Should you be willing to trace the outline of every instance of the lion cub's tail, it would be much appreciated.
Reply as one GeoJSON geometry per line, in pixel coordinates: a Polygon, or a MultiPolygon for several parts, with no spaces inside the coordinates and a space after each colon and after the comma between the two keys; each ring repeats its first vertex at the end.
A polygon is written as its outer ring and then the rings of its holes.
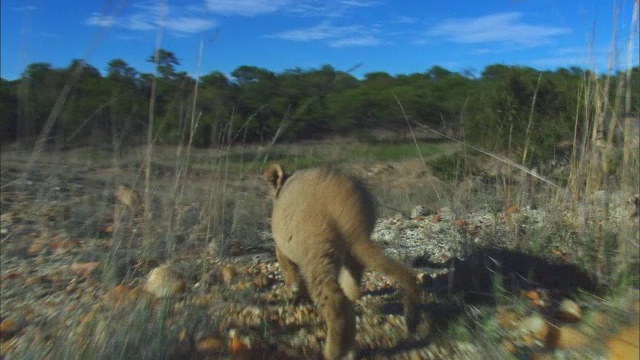
{"type": "Polygon", "coordinates": [[[355,257],[370,270],[381,272],[389,276],[400,285],[404,292],[404,312],[406,325],[409,332],[414,332],[420,319],[418,306],[419,304],[419,289],[416,280],[416,275],[407,267],[395,260],[385,255],[380,248],[375,245],[368,237],[365,241],[357,241],[353,246],[355,247],[352,252],[355,257]]]}

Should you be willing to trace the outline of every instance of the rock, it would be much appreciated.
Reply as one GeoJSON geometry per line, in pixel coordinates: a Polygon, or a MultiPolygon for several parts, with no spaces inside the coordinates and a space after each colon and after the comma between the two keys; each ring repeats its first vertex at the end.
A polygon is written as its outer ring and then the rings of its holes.
{"type": "Polygon", "coordinates": [[[547,322],[542,316],[538,314],[534,314],[522,320],[520,324],[520,327],[523,333],[532,335],[535,338],[539,340],[544,340],[546,337],[550,326],[547,322]]]}
{"type": "Polygon", "coordinates": [[[70,265],[70,269],[77,275],[81,277],[86,277],[92,273],[98,267],[100,263],[98,262],[86,262],[84,263],[74,263],[70,265]]]}
{"type": "Polygon", "coordinates": [[[0,323],[0,339],[6,339],[9,337],[13,336],[19,329],[19,325],[17,321],[9,318],[10,319],[5,319],[1,322],[0,323]]]}
{"type": "Polygon", "coordinates": [[[186,288],[185,283],[173,269],[168,265],[162,265],[152,270],[149,274],[143,288],[146,291],[158,297],[164,297],[173,295],[184,292],[186,288]]]}
{"type": "Polygon", "coordinates": [[[215,302],[220,300],[220,295],[217,293],[210,293],[208,294],[200,294],[193,296],[192,301],[193,304],[201,306],[214,304],[215,302]]]}
{"type": "Polygon", "coordinates": [[[403,221],[406,219],[406,215],[403,212],[399,211],[395,213],[391,220],[395,222],[398,222],[403,221]]]}
{"type": "Polygon", "coordinates": [[[455,222],[456,228],[459,230],[463,230],[466,226],[467,228],[468,223],[466,220],[460,219],[455,219],[454,224],[455,222]]]}
{"type": "Polygon", "coordinates": [[[46,245],[43,241],[39,240],[35,240],[28,248],[27,251],[28,255],[33,256],[37,255],[44,251],[46,249],[46,245]]]}
{"type": "Polygon", "coordinates": [[[638,215],[638,210],[640,207],[640,194],[636,194],[627,200],[627,201],[630,206],[628,211],[629,215],[630,218],[634,217],[638,215]]]}
{"type": "Polygon", "coordinates": [[[502,329],[509,330],[515,329],[518,325],[520,317],[515,311],[509,309],[503,308],[498,308],[496,315],[496,320],[498,324],[502,329]]]}
{"type": "Polygon", "coordinates": [[[563,299],[559,306],[558,313],[558,317],[563,320],[574,323],[580,321],[582,317],[581,309],[579,305],[573,301],[569,299],[563,299]]]}
{"type": "Polygon", "coordinates": [[[140,205],[140,201],[138,196],[136,192],[132,189],[124,185],[118,185],[114,190],[114,195],[117,201],[121,203],[127,207],[131,211],[136,211],[140,205]]]}
{"type": "Polygon", "coordinates": [[[199,223],[200,211],[197,207],[191,205],[184,208],[179,212],[178,219],[178,227],[179,231],[183,232],[187,232],[191,230],[195,226],[199,223]]]}
{"type": "Polygon", "coordinates": [[[49,247],[54,253],[55,254],[65,254],[70,253],[68,252],[79,244],[75,241],[71,240],[56,240],[58,241],[53,241],[49,243],[49,247]]]}
{"type": "Polygon", "coordinates": [[[239,337],[235,329],[231,329],[229,332],[230,337],[229,348],[232,354],[238,355],[245,352],[249,349],[249,345],[246,340],[239,337]]]}
{"type": "Polygon", "coordinates": [[[253,281],[253,285],[258,288],[265,288],[271,285],[272,281],[268,276],[262,273],[258,273],[255,277],[253,281]]]}
{"type": "Polygon", "coordinates": [[[502,346],[510,353],[515,355],[518,350],[517,347],[512,341],[506,340],[502,342],[502,346]]]}
{"type": "Polygon", "coordinates": [[[32,286],[41,282],[42,282],[42,280],[41,276],[36,275],[28,277],[25,281],[25,285],[30,286],[32,286]]]}
{"type": "Polygon", "coordinates": [[[555,359],[554,353],[551,351],[536,351],[531,353],[528,359],[531,360],[551,360],[555,359]]]}
{"type": "Polygon", "coordinates": [[[388,164],[373,164],[367,171],[367,175],[371,177],[377,176],[382,174],[383,173],[390,172],[394,171],[394,167],[392,165],[388,164]]]}
{"type": "Polygon", "coordinates": [[[606,341],[606,343],[608,358],[612,360],[640,359],[640,327],[638,325],[631,327],[626,327],[617,332],[613,337],[606,341]]]}
{"type": "Polygon", "coordinates": [[[76,199],[69,203],[69,218],[62,224],[62,228],[68,233],[80,237],[90,237],[94,234],[100,231],[100,228],[104,223],[113,219],[112,215],[108,211],[103,205],[101,199],[97,199],[90,197],[85,197],[76,199]]]}
{"type": "Polygon", "coordinates": [[[206,250],[208,254],[215,256],[217,256],[220,249],[219,244],[221,243],[217,240],[219,239],[212,238],[208,244],[206,250]]]}
{"type": "Polygon", "coordinates": [[[225,265],[221,270],[223,282],[228,285],[232,283],[235,279],[237,276],[237,271],[233,266],[229,265],[225,265]]]}
{"type": "Polygon", "coordinates": [[[432,285],[433,281],[433,279],[430,274],[422,272],[423,273],[419,273],[416,277],[419,284],[424,286],[428,286],[432,285]]]}
{"type": "Polygon", "coordinates": [[[520,208],[517,206],[515,205],[511,205],[505,209],[505,214],[510,215],[515,214],[520,212],[520,208]]]}
{"type": "Polygon", "coordinates": [[[548,324],[548,332],[545,339],[545,347],[548,349],[557,349],[559,350],[576,349],[586,346],[593,340],[583,332],[576,328],[570,325],[563,325],[559,326],[552,324],[548,324]]]}
{"type": "Polygon", "coordinates": [[[0,342],[0,357],[5,358],[7,358],[8,354],[15,348],[17,343],[18,343],[18,338],[13,338],[0,342]]]}
{"type": "Polygon", "coordinates": [[[427,210],[424,206],[420,205],[418,205],[411,210],[411,218],[414,219],[420,216],[424,216],[428,215],[428,211],[427,210]]]}
{"type": "Polygon", "coordinates": [[[135,288],[130,286],[121,284],[116,286],[105,294],[103,298],[104,303],[109,306],[127,306],[133,304],[140,298],[141,292],[139,288],[135,288]]]}
{"type": "Polygon", "coordinates": [[[540,292],[536,290],[532,290],[524,291],[525,290],[521,291],[521,296],[525,297],[530,300],[531,305],[542,307],[546,306],[545,305],[545,301],[544,298],[540,292]]]}
{"type": "Polygon", "coordinates": [[[226,341],[218,337],[209,336],[204,338],[200,340],[196,343],[196,347],[197,351],[202,352],[221,352],[225,350],[226,346],[226,341]]]}

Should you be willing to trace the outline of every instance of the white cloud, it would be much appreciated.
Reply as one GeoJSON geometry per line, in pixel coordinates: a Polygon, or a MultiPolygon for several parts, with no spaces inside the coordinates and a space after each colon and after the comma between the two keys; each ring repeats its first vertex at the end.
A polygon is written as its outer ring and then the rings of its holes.
{"type": "Polygon", "coordinates": [[[355,37],[351,37],[343,38],[331,41],[329,42],[329,46],[338,48],[342,47],[365,46],[373,46],[378,45],[381,43],[379,39],[372,36],[366,35],[368,36],[355,37]]]}
{"type": "Polygon", "coordinates": [[[356,25],[346,26],[332,26],[329,22],[325,21],[317,25],[307,28],[293,30],[282,32],[270,36],[268,37],[294,41],[309,41],[331,39],[337,38],[344,34],[351,34],[362,31],[362,27],[356,25]]]}
{"type": "Polygon", "coordinates": [[[317,17],[336,18],[345,16],[346,13],[353,9],[376,7],[381,3],[377,1],[359,0],[307,0],[296,3],[296,6],[291,7],[291,12],[296,12],[303,16],[312,17],[317,17]]]}
{"type": "Polygon", "coordinates": [[[187,8],[171,7],[164,7],[160,5],[145,6],[136,4],[134,13],[124,16],[116,16],[96,13],[92,13],[85,21],[85,24],[92,26],[117,28],[134,31],[146,31],[153,30],[160,26],[177,34],[182,35],[202,32],[214,27],[218,24],[213,20],[208,19],[201,16],[192,16],[191,11],[187,8]]]}
{"type": "Polygon", "coordinates": [[[534,66],[551,68],[577,66],[588,69],[600,69],[608,63],[608,49],[604,48],[596,48],[590,49],[586,47],[567,47],[554,49],[546,56],[541,56],[528,60],[534,66]]]}
{"type": "Polygon", "coordinates": [[[104,27],[110,27],[115,25],[116,23],[116,18],[112,16],[99,14],[100,13],[93,13],[85,20],[85,24],[93,26],[104,27]]]}
{"type": "Polygon", "coordinates": [[[485,54],[490,54],[494,52],[493,50],[486,48],[478,48],[471,52],[474,54],[482,55],[485,54]]]}
{"type": "Polygon", "coordinates": [[[212,12],[227,15],[253,16],[271,13],[275,12],[292,3],[294,1],[288,0],[207,0],[206,2],[208,10],[212,12]]]}
{"type": "Polygon", "coordinates": [[[212,28],[217,24],[213,21],[200,18],[186,17],[174,17],[172,18],[167,18],[161,22],[167,29],[175,31],[184,34],[199,33],[207,30],[212,28]]]}
{"type": "Polygon", "coordinates": [[[31,5],[25,5],[27,6],[23,6],[14,8],[15,11],[23,12],[27,12],[34,11],[38,10],[38,7],[31,5]]]}
{"type": "Polygon", "coordinates": [[[545,68],[553,68],[566,67],[577,66],[583,68],[589,68],[589,63],[587,59],[583,57],[565,56],[552,56],[548,57],[544,57],[532,59],[528,60],[527,63],[534,67],[545,68]]]}
{"type": "Polygon", "coordinates": [[[378,5],[380,3],[377,1],[357,0],[339,0],[338,3],[344,6],[349,7],[369,7],[378,5]]]}
{"type": "MultiPolygon", "coordinates": [[[[173,6],[151,3],[139,3],[131,6],[131,13],[115,16],[111,14],[93,13],[84,20],[85,24],[91,26],[123,29],[133,31],[150,31],[162,26],[166,29],[180,35],[197,33],[208,30],[217,26],[217,21],[202,16],[202,7],[194,5],[173,6]]],[[[318,17],[331,18],[341,16],[349,9],[370,7],[378,5],[379,1],[367,0],[205,0],[205,10],[210,14],[251,17],[270,14],[274,13],[305,17],[318,17]]],[[[349,26],[345,27],[336,27],[321,25],[314,28],[294,30],[273,35],[272,37],[296,41],[306,41],[326,39],[334,39],[334,46],[362,45],[372,45],[378,42],[370,36],[366,38],[362,36],[365,32],[349,26]],[[340,31],[346,32],[345,38],[338,42],[340,31]],[[355,33],[360,34],[359,38],[351,36],[355,33]]]]}
{"type": "Polygon", "coordinates": [[[208,10],[214,13],[224,15],[233,15],[250,17],[271,14],[276,12],[289,14],[306,17],[339,17],[344,15],[348,10],[356,8],[365,8],[379,5],[379,1],[365,0],[206,0],[208,10]]]}
{"type": "Polygon", "coordinates": [[[45,38],[52,39],[60,39],[62,38],[58,35],[54,33],[48,32],[46,32],[42,31],[44,32],[39,32],[38,35],[45,38]]]}
{"type": "Polygon", "coordinates": [[[557,37],[571,32],[568,28],[546,25],[536,25],[528,24],[523,21],[523,14],[516,12],[506,12],[474,18],[447,19],[435,25],[426,32],[427,36],[440,38],[449,41],[466,44],[482,44],[493,43],[510,44],[528,47],[532,47],[551,43],[557,37]]]}
{"type": "Polygon", "coordinates": [[[143,39],[143,36],[139,35],[129,35],[119,34],[114,37],[120,40],[128,41],[135,40],[139,40],[143,39]]]}
{"type": "Polygon", "coordinates": [[[419,18],[407,16],[396,16],[396,17],[392,19],[392,23],[403,24],[413,24],[417,23],[418,19],[419,18]]]}
{"type": "Polygon", "coordinates": [[[157,23],[153,21],[154,18],[159,20],[159,17],[153,17],[148,14],[142,13],[136,13],[122,20],[119,25],[121,27],[130,30],[139,31],[143,31],[152,30],[157,28],[157,23]]]}
{"type": "Polygon", "coordinates": [[[367,28],[360,25],[334,26],[328,21],[324,21],[316,25],[308,28],[296,29],[269,35],[266,37],[284,40],[303,42],[318,41],[326,41],[330,46],[335,47],[360,46],[371,46],[379,44],[380,40],[375,35],[376,31],[372,28],[367,28]]]}

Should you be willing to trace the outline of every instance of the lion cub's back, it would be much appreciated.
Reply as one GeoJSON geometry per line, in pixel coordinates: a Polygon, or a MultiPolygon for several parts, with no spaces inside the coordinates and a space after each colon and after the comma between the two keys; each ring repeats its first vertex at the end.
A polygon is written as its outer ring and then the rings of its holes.
{"type": "Polygon", "coordinates": [[[337,226],[341,234],[348,236],[355,232],[364,232],[369,237],[375,223],[375,203],[372,196],[361,181],[338,172],[330,168],[323,167],[295,172],[286,182],[274,204],[274,208],[272,220],[274,227],[274,236],[278,242],[280,239],[305,237],[306,239],[297,241],[308,241],[309,234],[326,229],[327,226],[337,226]]]}

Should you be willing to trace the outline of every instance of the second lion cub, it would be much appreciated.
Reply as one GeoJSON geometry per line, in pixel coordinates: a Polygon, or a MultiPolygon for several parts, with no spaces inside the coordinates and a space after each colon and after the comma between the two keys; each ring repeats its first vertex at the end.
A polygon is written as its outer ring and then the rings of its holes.
{"type": "Polygon", "coordinates": [[[265,181],[270,185],[273,199],[272,230],[276,245],[276,254],[287,285],[307,288],[314,302],[319,306],[327,327],[327,338],[323,355],[328,359],[356,358],[356,324],[354,308],[352,302],[359,297],[359,284],[365,269],[382,272],[398,282],[405,292],[404,305],[405,322],[410,333],[415,331],[419,318],[418,310],[419,292],[414,273],[398,262],[388,257],[371,241],[370,237],[376,220],[374,199],[363,183],[356,179],[342,174],[328,167],[299,171],[288,176],[280,165],[272,164],[264,172],[265,181]]]}

